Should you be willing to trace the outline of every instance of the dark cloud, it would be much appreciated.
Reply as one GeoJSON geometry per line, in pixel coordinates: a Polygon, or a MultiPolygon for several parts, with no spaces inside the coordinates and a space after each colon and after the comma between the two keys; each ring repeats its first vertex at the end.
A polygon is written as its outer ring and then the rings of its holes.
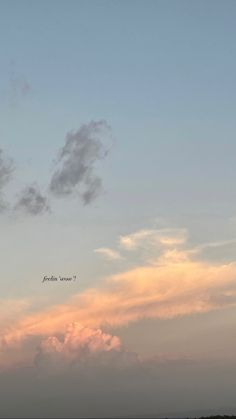
{"type": "MultiPolygon", "coordinates": [[[[60,418],[139,417],[196,417],[196,410],[202,410],[201,415],[207,413],[209,409],[215,409],[213,413],[217,413],[221,406],[234,406],[236,378],[234,358],[229,360],[211,359],[196,353],[193,358],[186,356],[179,356],[173,351],[170,355],[161,354],[150,357],[143,357],[127,350],[118,337],[110,331],[105,332],[98,328],[86,327],[77,323],[70,323],[68,328],[55,335],[26,338],[23,343],[26,356],[20,361],[12,346],[8,346],[8,351],[14,360],[14,367],[0,370],[0,418],[60,418]],[[34,350],[31,355],[30,347],[34,350]]],[[[223,414],[230,411],[224,408],[223,414]]]]}
{"type": "MultiPolygon", "coordinates": [[[[89,204],[98,197],[102,190],[102,180],[94,171],[96,162],[106,157],[110,146],[107,142],[111,140],[111,130],[105,120],[91,121],[90,123],[82,125],[78,131],[68,133],[65,140],[65,144],[60,151],[57,163],[57,167],[51,178],[49,186],[49,190],[52,195],[58,197],[68,196],[74,193],[78,194],[85,205],[89,204]]],[[[50,211],[48,197],[42,194],[38,186],[33,184],[22,190],[14,207],[14,211],[21,211],[30,215],[38,215],[50,211]]],[[[13,171],[13,164],[11,160],[4,157],[0,148],[0,213],[9,208],[9,205],[5,202],[3,194],[3,189],[10,179],[13,171]]],[[[14,72],[12,78],[12,83],[13,89],[16,93],[20,90],[23,95],[30,90],[30,85],[22,79],[15,78],[14,72]]]]}
{"type": "Polygon", "coordinates": [[[78,131],[74,132],[70,132],[67,134],[64,147],[61,149],[57,163],[58,167],[52,177],[50,184],[50,192],[56,197],[67,196],[78,191],[84,204],[88,204],[94,200],[100,193],[102,189],[102,183],[101,178],[94,174],[94,167],[97,161],[102,159],[108,154],[109,146],[104,144],[107,139],[111,138],[111,131],[106,121],[91,121],[90,123],[82,125],[78,131]]]}
{"type": "MultiPolygon", "coordinates": [[[[76,417],[116,417],[146,413],[159,413],[159,409],[170,405],[169,395],[174,391],[172,382],[180,368],[191,368],[194,364],[175,361],[174,363],[169,364],[168,360],[156,359],[143,359],[135,353],[125,349],[118,337],[99,328],[85,327],[78,323],[70,323],[66,331],[56,335],[44,338],[37,343],[38,347],[36,355],[32,364],[26,363],[24,367],[18,365],[12,369],[0,372],[0,383],[2,390],[0,397],[1,412],[0,417],[76,417]],[[166,390],[172,385],[171,392],[166,390]],[[167,380],[162,391],[163,383],[167,380]],[[171,374],[171,379],[167,376],[171,374]],[[9,402],[14,399],[14,403],[9,402]]],[[[36,350],[36,341],[31,339],[30,343],[36,350]]],[[[24,344],[25,351],[30,349],[25,339],[24,344]]]]}
{"type": "Polygon", "coordinates": [[[10,180],[12,175],[13,169],[14,171],[13,161],[10,159],[5,158],[2,150],[0,148],[0,189],[2,189],[10,180]]]}
{"type": "Polygon", "coordinates": [[[14,165],[12,160],[5,157],[3,152],[0,148],[0,212],[2,212],[6,209],[8,208],[8,204],[5,201],[3,193],[4,193],[4,189],[7,184],[11,180],[14,169],[14,165]]]}
{"type": "Polygon", "coordinates": [[[17,202],[15,206],[15,210],[19,210],[31,215],[39,215],[50,211],[50,209],[47,198],[41,194],[39,187],[37,185],[33,184],[25,188],[21,193],[17,202]]]}
{"type": "MultiPolygon", "coordinates": [[[[45,369],[41,365],[19,366],[13,370],[0,372],[0,403],[1,407],[0,418],[65,418],[134,417],[196,417],[197,410],[207,413],[209,409],[215,409],[215,413],[220,410],[220,406],[234,406],[235,400],[235,365],[217,363],[217,361],[210,363],[206,361],[201,363],[168,363],[159,363],[155,361],[145,362],[131,362],[124,359],[121,351],[116,350],[102,351],[96,356],[89,357],[89,353],[73,361],[65,368],[60,368],[60,363],[63,356],[67,357],[66,353],[62,356],[59,350],[53,350],[53,356],[47,360],[45,369]],[[59,368],[51,368],[51,364],[54,360],[57,353],[59,368]],[[190,409],[192,413],[187,415],[190,409]]],[[[69,356],[73,353],[73,360],[78,350],[78,345],[69,349],[69,356]]],[[[229,411],[225,408],[224,413],[229,411]]]]}
{"type": "Polygon", "coordinates": [[[91,202],[101,193],[102,189],[102,182],[100,178],[93,175],[92,176],[88,176],[85,180],[86,189],[82,194],[82,198],[85,205],[89,204],[91,202]]]}

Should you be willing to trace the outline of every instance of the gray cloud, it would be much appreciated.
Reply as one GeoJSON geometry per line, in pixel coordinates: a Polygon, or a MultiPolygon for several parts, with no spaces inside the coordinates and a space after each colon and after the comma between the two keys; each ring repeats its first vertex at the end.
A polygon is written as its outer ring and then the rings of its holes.
{"type": "Polygon", "coordinates": [[[0,148],[0,189],[2,189],[10,180],[12,175],[13,169],[14,171],[13,161],[10,159],[5,158],[2,150],[0,148]]]}
{"type": "MultiPolygon", "coordinates": [[[[106,144],[111,138],[111,130],[105,120],[93,121],[87,124],[83,124],[78,131],[68,133],[65,140],[65,144],[60,151],[57,163],[57,167],[51,178],[49,186],[49,192],[56,197],[62,197],[77,193],[85,205],[89,204],[98,197],[102,190],[102,181],[100,177],[94,173],[95,166],[96,162],[106,157],[108,153],[110,144],[106,144]]],[[[14,211],[20,211],[30,215],[38,215],[50,211],[48,201],[48,197],[43,195],[36,184],[32,184],[21,191],[16,204],[13,208],[14,211]]],[[[4,201],[3,190],[6,184],[10,181],[14,167],[12,160],[5,158],[0,148],[0,213],[9,208],[8,203],[4,201]]],[[[27,82],[16,79],[13,73],[12,82],[13,90],[17,91],[20,89],[22,94],[26,94],[30,87],[27,82]]]]}
{"type": "Polygon", "coordinates": [[[94,167],[97,161],[103,159],[107,154],[109,150],[109,146],[104,144],[104,140],[111,137],[111,133],[110,128],[104,119],[99,121],[91,121],[90,123],[82,125],[78,131],[74,132],[69,132],[66,137],[65,144],[60,152],[57,164],[59,166],[53,174],[50,184],[50,191],[53,195],[58,197],[71,195],[75,192],[79,192],[81,199],[85,205],[93,201],[100,193],[102,189],[102,183],[101,178],[94,174],[94,167]]]}
{"type": "Polygon", "coordinates": [[[46,212],[50,211],[50,208],[48,202],[47,197],[46,197],[42,195],[38,186],[34,184],[31,185],[26,187],[21,193],[17,202],[15,206],[15,210],[19,210],[31,215],[39,215],[46,212]]]}
{"type": "MultiPolygon", "coordinates": [[[[26,356],[20,359],[10,346],[6,346],[8,352],[14,360],[14,366],[0,369],[0,418],[41,418],[128,417],[195,417],[207,413],[211,409],[215,409],[214,413],[219,413],[221,405],[226,407],[222,412],[229,412],[229,406],[235,406],[235,387],[236,383],[235,358],[212,358],[196,351],[193,356],[176,354],[173,346],[170,354],[158,354],[151,356],[142,356],[125,348],[120,340],[111,330],[105,332],[100,329],[89,328],[77,323],[70,323],[66,329],[61,330],[58,334],[48,337],[44,335],[25,338],[23,343],[26,356]],[[196,414],[196,410],[201,410],[202,414],[196,414]]],[[[158,333],[155,326],[151,333],[158,333]]]]}
{"type": "MultiPolygon", "coordinates": [[[[190,383],[184,384],[184,377],[195,376],[195,371],[199,366],[199,362],[194,360],[188,362],[181,358],[170,359],[161,357],[143,358],[136,353],[128,350],[123,346],[119,338],[109,332],[83,326],[77,323],[70,323],[65,331],[49,337],[41,337],[40,341],[27,338],[24,342],[24,349],[28,352],[32,346],[35,357],[23,362],[23,366],[17,363],[12,369],[0,370],[0,383],[2,390],[0,396],[0,402],[1,408],[0,417],[76,417],[116,417],[141,414],[155,414],[170,408],[171,401],[175,406],[182,390],[184,398],[190,383]],[[178,384],[180,373],[181,373],[182,386],[178,384]],[[175,391],[178,387],[180,391],[175,397],[175,391]],[[14,399],[14,403],[9,402],[14,399]]],[[[178,403],[182,407],[183,400],[178,403]]]]}
{"type": "MultiPolygon", "coordinates": [[[[12,370],[0,371],[0,383],[1,387],[0,400],[1,409],[0,418],[45,418],[124,417],[192,417],[200,416],[195,413],[198,409],[205,413],[214,408],[217,414],[220,410],[220,406],[235,406],[235,364],[205,360],[185,363],[181,359],[174,362],[153,360],[141,361],[128,356],[121,350],[100,351],[96,356],[92,356],[90,351],[86,355],[83,347],[83,356],[77,358],[78,346],[66,342],[62,355],[56,347],[59,341],[51,342],[51,351],[44,349],[37,365],[25,366],[19,365],[12,370]],[[61,359],[66,355],[69,348],[69,356],[73,355],[70,363],[61,367],[61,359]],[[185,414],[191,410],[193,414],[185,414]]],[[[229,411],[225,408],[223,414],[229,411]]]]}
{"type": "Polygon", "coordinates": [[[8,205],[5,201],[3,193],[5,187],[8,183],[11,180],[14,169],[13,161],[12,160],[5,157],[3,153],[2,149],[0,149],[0,212],[3,212],[8,206],[8,205]]]}
{"type": "Polygon", "coordinates": [[[91,202],[101,193],[102,189],[102,182],[100,178],[96,176],[93,175],[88,177],[85,180],[86,189],[82,194],[82,198],[85,205],[89,204],[91,202]]]}

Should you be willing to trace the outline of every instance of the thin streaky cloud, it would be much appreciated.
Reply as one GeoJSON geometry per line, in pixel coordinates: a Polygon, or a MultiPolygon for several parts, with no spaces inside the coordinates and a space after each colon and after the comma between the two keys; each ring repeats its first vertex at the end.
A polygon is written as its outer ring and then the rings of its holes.
{"type": "Polygon", "coordinates": [[[161,229],[142,229],[130,234],[121,236],[119,238],[119,245],[123,248],[127,250],[135,250],[141,247],[153,245],[155,246],[159,245],[169,247],[181,245],[185,243],[187,239],[187,233],[185,229],[170,229],[165,228],[161,229]]]}
{"type": "Polygon", "coordinates": [[[201,255],[203,252],[208,250],[209,249],[217,249],[225,247],[232,245],[236,245],[236,239],[231,239],[227,240],[223,240],[212,242],[208,242],[201,244],[197,245],[193,247],[188,250],[189,255],[201,255]]]}
{"type": "Polygon", "coordinates": [[[94,252],[99,254],[109,260],[119,260],[123,259],[123,256],[117,251],[107,247],[102,247],[94,250],[94,252]]]}

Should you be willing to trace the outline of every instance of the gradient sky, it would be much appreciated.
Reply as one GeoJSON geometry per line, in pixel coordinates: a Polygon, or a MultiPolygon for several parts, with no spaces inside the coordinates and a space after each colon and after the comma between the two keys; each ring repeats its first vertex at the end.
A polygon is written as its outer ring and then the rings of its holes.
{"type": "Polygon", "coordinates": [[[0,197],[7,205],[0,215],[1,294],[0,299],[0,381],[4,388],[1,417],[58,415],[89,416],[151,414],[168,415],[188,411],[236,413],[233,390],[236,384],[235,342],[236,284],[236,164],[235,118],[236,100],[236,5],[235,1],[160,1],[103,1],[32,1],[0,0],[0,116],[0,197]],[[41,283],[45,275],[77,277],[72,283],[41,283]],[[108,152],[101,158],[94,154],[98,139],[108,152]],[[62,188],[65,172],[70,181],[71,191],[64,195],[62,188]],[[83,128],[88,131],[85,137],[86,157],[76,154],[84,139],[83,128]],[[90,202],[85,202],[81,188],[87,188],[94,193],[90,202]],[[30,201],[29,187],[40,200],[40,207],[30,201]],[[16,400],[16,410],[10,410],[8,402],[13,393],[16,400]],[[12,174],[9,182],[4,179],[9,164],[12,159],[12,174]],[[93,190],[93,179],[102,180],[102,190],[93,190]],[[70,138],[75,148],[67,154],[68,162],[64,154],[70,138]],[[94,121],[99,121],[105,132],[94,132],[94,121]],[[77,168],[86,175],[73,181],[77,168]],[[97,401],[97,407],[87,406],[90,397],[97,401]],[[63,383],[70,389],[62,401],[63,383]],[[104,388],[100,388],[99,377],[104,377],[104,388]],[[78,372],[71,370],[71,364],[77,364],[78,372]],[[26,384],[19,394],[22,378],[26,384]],[[57,387],[58,373],[62,387],[57,387]],[[78,411],[77,398],[82,402],[78,411]],[[47,370],[53,371],[48,379],[47,370]]]}

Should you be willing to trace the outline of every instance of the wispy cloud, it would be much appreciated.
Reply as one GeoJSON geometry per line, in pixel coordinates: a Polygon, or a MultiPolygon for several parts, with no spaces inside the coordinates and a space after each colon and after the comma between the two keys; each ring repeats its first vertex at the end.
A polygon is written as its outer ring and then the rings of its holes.
{"type": "Polygon", "coordinates": [[[109,260],[121,260],[123,258],[119,252],[110,248],[106,247],[102,247],[94,250],[94,252],[99,254],[109,260]]]}
{"type": "Polygon", "coordinates": [[[128,250],[135,250],[147,246],[173,246],[180,245],[185,243],[187,239],[187,233],[185,229],[172,229],[165,228],[161,229],[142,229],[128,235],[120,236],[119,241],[120,246],[128,250]]]}
{"type": "Polygon", "coordinates": [[[200,252],[206,249],[211,248],[218,248],[236,244],[236,239],[231,239],[227,240],[222,240],[213,242],[209,242],[201,244],[195,247],[194,251],[199,252],[200,252]]]}
{"type": "Polygon", "coordinates": [[[74,132],[69,132],[66,137],[65,144],[60,152],[57,164],[57,168],[53,174],[50,184],[50,191],[54,196],[59,197],[67,196],[77,192],[85,205],[93,201],[100,193],[102,189],[102,182],[100,177],[94,174],[95,165],[97,161],[103,159],[108,153],[109,147],[104,144],[105,138],[110,137],[110,128],[104,119],[100,121],[91,121],[90,123],[82,125],[78,131],[74,132]]]}

